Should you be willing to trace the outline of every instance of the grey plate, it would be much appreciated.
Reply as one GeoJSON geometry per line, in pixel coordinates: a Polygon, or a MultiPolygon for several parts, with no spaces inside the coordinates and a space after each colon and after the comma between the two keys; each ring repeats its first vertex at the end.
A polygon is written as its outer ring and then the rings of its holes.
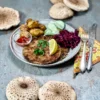
{"type": "MultiPolygon", "coordinates": [[[[72,58],[77,54],[80,49],[81,45],[81,43],[77,44],[79,45],[77,46],[73,49],[70,49],[68,54],[65,58],[60,61],[54,62],[56,63],[42,65],[40,64],[36,64],[28,62],[24,57],[22,53],[22,51],[23,47],[18,46],[14,41],[14,38],[16,37],[14,37],[17,33],[19,36],[20,31],[19,28],[15,30],[12,34],[10,38],[10,47],[13,54],[20,60],[28,64],[37,66],[42,67],[49,67],[58,65],[66,62],[72,58]]],[[[71,32],[75,31],[75,29],[67,24],[65,25],[65,29],[66,29],[71,32]]],[[[52,20],[46,19],[48,20],[43,20],[39,22],[42,23],[46,25],[52,20]]]]}

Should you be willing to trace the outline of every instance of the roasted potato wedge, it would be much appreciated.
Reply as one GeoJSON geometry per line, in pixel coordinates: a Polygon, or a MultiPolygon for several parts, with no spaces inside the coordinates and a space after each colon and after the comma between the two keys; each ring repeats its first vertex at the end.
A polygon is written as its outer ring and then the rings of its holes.
{"type": "Polygon", "coordinates": [[[30,18],[29,19],[28,18],[26,22],[27,24],[31,21],[32,21],[34,20],[30,18]]]}
{"type": "Polygon", "coordinates": [[[20,26],[20,30],[23,31],[28,31],[29,29],[27,25],[25,24],[23,24],[20,26]]]}
{"type": "Polygon", "coordinates": [[[29,38],[30,34],[28,31],[21,31],[20,36],[20,37],[24,36],[28,38],[29,38]]]}
{"type": "Polygon", "coordinates": [[[32,35],[33,36],[39,36],[45,33],[44,32],[44,31],[40,29],[31,29],[30,32],[32,35]]]}
{"type": "Polygon", "coordinates": [[[46,26],[42,24],[39,23],[39,28],[44,31],[46,30],[46,26]]]}
{"type": "Polygon", "coordinates": [[[34,28],[38,28],[39,26],[39,25],[38,21],[34,20],[30,21],[29,21],[27,25],[29,27],[27,28],[33,29],[34,28]]]}

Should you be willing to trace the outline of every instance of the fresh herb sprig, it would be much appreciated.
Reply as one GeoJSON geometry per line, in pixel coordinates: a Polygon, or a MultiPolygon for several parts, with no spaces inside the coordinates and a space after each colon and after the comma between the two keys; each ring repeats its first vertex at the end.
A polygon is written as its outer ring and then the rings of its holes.
{"type": "Polygon", "coordinates": [[[44,55],[45,52],[44,49],[45,48],[50,45],[49,44],[46,40],[39,40],[37,46],[39,47],[34,50],[34,54],[39,55],[44,55]]]}
{"type": "Polygon", "coordinates": [[[44,55],[44,53],[45,53],[43,49],[36,48],[34,51],[34,54],[39,55],[44,55]]]}
{"type": "Polygon", "coordinates": [[[46,48],[49,44],[46,40],[40,40],[39,39],[38,44],[37,46],[42,48],[42,49],[46,48]]]}

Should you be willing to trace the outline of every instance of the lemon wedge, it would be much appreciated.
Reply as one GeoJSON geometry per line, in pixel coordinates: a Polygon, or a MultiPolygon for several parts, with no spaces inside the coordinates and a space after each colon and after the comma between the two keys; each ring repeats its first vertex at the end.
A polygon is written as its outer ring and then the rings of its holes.
{"type": "Polygon", "coordinates": [[[49,39],[49,47],[50,55],[52,55],[56,53],[58,49],[58,45],[55,39],[51,39],[50,41],[49,39]]]}

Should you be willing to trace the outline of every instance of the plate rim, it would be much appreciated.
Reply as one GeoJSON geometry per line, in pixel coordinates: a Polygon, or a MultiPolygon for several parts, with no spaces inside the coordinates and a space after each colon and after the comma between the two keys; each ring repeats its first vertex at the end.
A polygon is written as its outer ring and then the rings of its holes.
{"type": "MultiPolygon", "coordinates": [[[[75,54],[71,56],[68,60],[55,62],[56,63],[47,64],[41,65],[43,64],[37,64],[31,63],[27,61],[25,61],[19,57],[17,55],[14,51],[13,49],[12,42],[12,38],[13,36],[16,32],[17,31],[19,30],[20,26],[18,28],[13,31],[10,37],[10,41],[9,42],[10,48],[15,57],[18,57],[16,58],[23,62],[30,65],[40,67],[50,67],[62,64],[68,61],[74,57],[79,51],[81,47],[81,42],[76,46],[79,46],[79,50],[78,48],[77,52],[75,52],[75,54]]],[[[65,24],[73,28],[74,29],[72,26],[66,23],[65,24]]],[[[48,21],[48,20],[49,19],[45,19],[44,21],[48,21]]],[[[43,21],[44,20],[39,20],[39,21],[43,21]]],[[[53,21],[54,20],[49,20],[49,21],[53,21]]]]}

